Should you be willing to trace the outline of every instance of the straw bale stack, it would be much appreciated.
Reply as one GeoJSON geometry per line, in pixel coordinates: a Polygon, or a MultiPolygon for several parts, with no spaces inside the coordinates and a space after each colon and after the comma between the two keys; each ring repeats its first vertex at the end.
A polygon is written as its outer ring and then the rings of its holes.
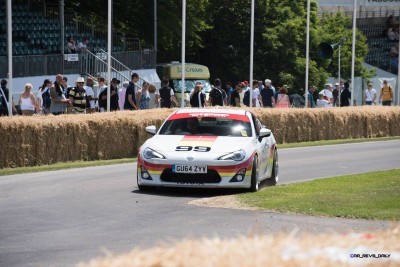
{"type": "Polygon", "coordinates": [[[292,232],[273,235],[254,235],[229,239],[207,238],[196,240],[187,239],[173,244],[164,244],[148,249],[137,248],[123,255],[109,256],[102,259],[94,259],[87,263],[80,263],[77,267],[101,267],[138,266],[142,267],[151,266],[165,267],[172,266],[179,266],[238,267],[249,266],[253,267],[278,266],[286,267],[293,266],[400,266],[400,227],[395,226],[386,230],[373,230],[361,233],[350,232],[346,233],[315,234],[309,233],[297,234],[296,228],[292,232]]]}
{"type": "MultiPolygon", "coordinates": [[[[155,125],[159,128],[167,116],[172,113],[174,109],[154,109],[154,110],[101,113],[86,115],[77,115],[18,117],[11,118],[5,117],[0,117],[0,168],[41,165],[69,161],[123,158],[136,156],[138,149],[149,136],[145,131],[145,127],[149,125],[155,125]]],[[[400,136],[400,107],[350,107],[348,108],[314,109],[274,109],[254,108],[250,110],[258,116],[262,123],[272,130],[278,143],[286,143],[338,139],[400,136]]]]}

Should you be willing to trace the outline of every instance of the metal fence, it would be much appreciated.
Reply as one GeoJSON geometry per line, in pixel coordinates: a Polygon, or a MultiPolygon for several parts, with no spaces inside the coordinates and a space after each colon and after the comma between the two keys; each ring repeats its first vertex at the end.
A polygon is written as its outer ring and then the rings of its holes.
{"type": "MultiPolygon", "coordinates": [[[[56,55],[13,56],[13,77],[24,77],[48,75],[55,75],[59,73],[66,74],[79,74],[86,73],[85,68],[87,67],[81,57],[78,61],[68,61],[64,59],[62,54],[58,54],[56,55]]],[[[149,69],[156,68],[156,52],[153,50],[145,50],[139,51],[134,51],[116,52],[112,53],[112,56],[132,70],[143,69],[149,69]]],[[[5,55],[0,58],[0,77],[4,78],[8,76],[8,59],[5,55]]]]}

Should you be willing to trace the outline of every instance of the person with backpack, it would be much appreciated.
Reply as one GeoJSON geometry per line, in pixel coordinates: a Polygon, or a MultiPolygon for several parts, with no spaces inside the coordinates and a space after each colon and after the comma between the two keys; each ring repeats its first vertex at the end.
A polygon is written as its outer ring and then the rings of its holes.
{"type": "Polygon", "coordinates": [[[250,88],[249,88],[245,86],[243,90],[244,90],[243,99],[243,104],[248,107],[250,106],[250,88]]]}
{"type": "Polygon", "coordinates": [[[221,89],[221,80],[217,78],[216,80],[215,78],[213,89],[210,91],[209,96],[209,101],[212,107],[213,106],[223,106],[227,104],[226,102],[227,96],[225,90],[221,89]]]}
{"type": "Polygon", "coordinates": [[[379,103],[382,103],[382,106],[391,106],[393,100],[393,96],[394,96],[392,87],[388,84],[387,80],[383,80],[384,86],[382,87],[380,92],[379,103]]]}
{"type": "Polygon", "coordinates": [[[49,79],[45,79],[42,86],[40,88],[36,98],[36,113],[46,115],[50,114],[51,102],[50,89],[52,85],[52,81],[49,79]]]}
{"type": "Polygon", "coordinates": [[[160,103],[161,108],[171,108],[173,101],[178,107],[178,102],[175,97],[173,89],[169,87],[169,80],[164,80],[163,83],[163,87],[159,89],[160,103]]]}

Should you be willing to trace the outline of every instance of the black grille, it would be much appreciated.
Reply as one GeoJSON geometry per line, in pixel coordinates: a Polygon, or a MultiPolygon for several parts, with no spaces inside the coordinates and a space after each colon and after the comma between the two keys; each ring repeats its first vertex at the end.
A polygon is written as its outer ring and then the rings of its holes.
{"type": "Polygon", "coordinates": [[[213,170],[209,170],[208,169],[207,174],[197,174],[177,173],[173,173],[171,168],[169,168],[164,170],[162,174],[160,179],[165,182],[186,183],[219,183],[221,180],[221,178],[217,171],[213,170]]]}

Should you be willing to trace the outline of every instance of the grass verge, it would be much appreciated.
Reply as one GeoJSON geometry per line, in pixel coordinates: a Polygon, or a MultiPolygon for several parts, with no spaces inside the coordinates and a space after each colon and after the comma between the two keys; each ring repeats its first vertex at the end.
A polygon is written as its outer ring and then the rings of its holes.
{"type": "Polygon", "coordinates": [[[90,161],[82,161],[68,162],[56,163],[51,165],[47,165],[27,167],[10,168],[0,169],[0,176],[18,174],[38,172],[58,170],[64,169],[77,168],[88,167],[99,166],[119,164],[127,163],[131,163],[135,162],[138,158],[125,158],[121,159],[102,160],[90,161]]]}
{"type": "Polygon", "coordinates": [[[370,142],[377,141],[383,141],[396,140],[400,139],[400,136],[395,136],[393,137],[384,137],[370,138],[350,139],[327,140],[316,141],[310,142],[288,143],[278,145],[279,148],[289,148],[304,147],[312,146],[333,145],[343,144],[354,143],[370,142]]]}
{"type": "Polygon", "coordinates": [[[393,220],[400,220],[400,169],[393,170],[321,179],[312,181],[267,188],[256,193],[242,194],[238,195],[239,200],[248,206],[264,209],[282,212],[292,212],[304,214],[366,219],[393,220]]]}

